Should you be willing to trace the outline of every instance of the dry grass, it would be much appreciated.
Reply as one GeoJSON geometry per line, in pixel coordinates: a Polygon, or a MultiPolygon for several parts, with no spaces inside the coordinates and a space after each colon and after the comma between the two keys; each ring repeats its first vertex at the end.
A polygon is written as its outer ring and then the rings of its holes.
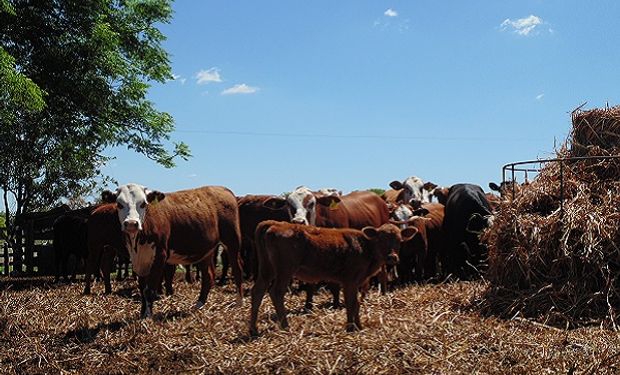
{"type": "Polygon", "coordinates": [[[523,320],[503,320],[481,316],[475,307],[488,285],[482,282],[407,287],[382,297],[373,291],[360,309],[364,331],[351,334],[344,332],[345,311],[322,308],[331,297],[325,292],[315,298],[319,306],[313,314],[300,314],[304,296],[287,296],[291,328],[287,331],[278,330],[270,317],[275,313],[269,299],[264,300],[259,319],[260,338],[248,339],[249,297],[241,308],[234,306],[233,286],[213,290],[205,307],[197,311],[192,309],[199,287],[176,280],[176,294],[156,302],[154,320],[138,320],[139,304],[134,280],[114,285],[115,293],[109,296],[99,294],[101,287],[96,285],[94,296],[81,296],[82,285],[52,285],[48,279],[22,280],[0,280],[0,372],[26,374],[79,373],[97,374],[172,373],[314,373],[318,374],[337,373],[391,374],[408,373],[474,374],[479,373],[517,374],[530,373],[619,373],[620,340],[617,332],[592,327],[566,331],[523,320]]]}

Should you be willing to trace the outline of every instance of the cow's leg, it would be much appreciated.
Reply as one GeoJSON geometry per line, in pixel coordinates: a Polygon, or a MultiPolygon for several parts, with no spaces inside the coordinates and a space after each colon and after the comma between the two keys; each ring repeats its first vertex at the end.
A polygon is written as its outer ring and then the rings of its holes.
{"type": "Polygon", "coordinates": [[[300,288],[301,288],[305,289],[306,293],[306,298],[304,306],[305,311],[310,311],[314,308],[313,301],[313,297],[319,287],[319,285],[314,283],[304,283],[300,282],[300,288]]]}
{"type": "Polygon", "coordinates": [[[122,261],[121,257],[117,255],[116,259],[115,257],[116,273],[116,281],[121,281],[122,279],[122,261]]]}
{"type": "Polygon", "coordinates": [[[81,260],[76,251],[76,254],[74,254],[75,262],[72,272],[70,280],[71,284],[72,283],[76,282],[77,278],[77,272],[79,265],[80,267],[80,262],[81,260]]]}
{"type": "Polygon", "coordinates": [[[109,247],[105,247],[103,251],[103,256],[101,262],[101,270],[102,276],[104,283],[105,294],[110,294],[112,291],[110,279],[110,275],[114,260],[115,256],[115,249],[109,247]]]}
{"type": "Polygon", "coordinates": [[[194,282],[194,279],[192,275],[192,265],[190,264],[184,266],[185,270],[185,281],[190,284],[194,282]]]}
{"type": "Polygon", "coordinates": [[[284,304],[284,296],[288,288],[288,286],[292,278],[292,275],[286,275],[286,277],[278,277],[277,276],[270,289],[270,296],[274,305],[279,323],[281,328],[284,329],[288,328],[288,323],[286,315],[286,310],[284,304]]]}
{"type": "Polygon", "coordinates": [[[209,292],[212,287],[215,283],[215,274],[214,257],[215,251],[210,251],[210,254],[204,259],[197,264],[202,273],[201,288],[198,300],[196,306],[198,309],[205,305],[209,292]]]}
{"type": "Polygon", "coordinates": [[[243,296],[243,264],[240,253],[241,240],[239,230],[238,223],[222,222],[220,230],[222,235],[221,240],[225,247],[225,251],[227,251],[232,270],[237,291],[237,305],[241,307],[243,296]]]}
{"type": "Polygon", "coordinates": [[[153,289],[149,288],[149,281],[146,277],[138,276],[138,283],[141,295],[141,311],[140,318],[144,319],[152,317],[152,313],[153,303],[156,297],[156,293],[153,289]]]}
{"type": "Polygon", "coordinates": [[[437,270],[436,269],[436,262],[437,254],[435,249],[429,248],[428,253],[425,260],[424,275],[425,279],[428,280],[435,278],[437,270]]]}
{"type": "Polygon", "coordinates": [[[386,295],[388,286],[388,276],[386,266],[382,266],[377,276],[382,295],[386,295]]]}
{"type": "Polygon", "coordinates": [[[357,297],[357,286],[350,284],[346,284],[344,287],[344,294],[347,318],[346,330],[350,332],[362,329],[359,317],[359,303],[357,297]]]}
{"type": "Polygon", "coordinates": [[[228,254],[226,250],[223,250],[221,253],[222,268],[221,275],[218,281],[218,285],[221,286],[225,285],[228,272],[228,270],[230,267],[229,261],[228,254]]]}
{"type": "Polygon", "coordinates": [[[333,299],[332,300],[332,308],[337,309],[340,307],[340,302],[339,298],[340,290],[340,285],[336,283],[328,283],[327,287],[330,291],[332,294],[333,299]]]}
{"type": "Polygon", "coordinates": [[[166,264],[164,272],[164,286],[166,295],[169,296],[173,295],[173,281],[176,269],[176,265],[166,264]]]}
{"type": "Polygon", "coordinates": [[[415,273],[414,277],[416,281],[420,282],[424,280],[424,267],[426,263],[426,257],[424,252],[419,250],[416,254],[415,263],[415,273]]]}
{"type": "Polygon", "coordinates": [[[254,336],[258,335],[258,330],[256,324],[259,310],[265,293],[269,285],[270,281],[267,277],[263,275],[256,278],[255,283],[251,291],[251,305],[250,328],[250,335],[254,336]]]}

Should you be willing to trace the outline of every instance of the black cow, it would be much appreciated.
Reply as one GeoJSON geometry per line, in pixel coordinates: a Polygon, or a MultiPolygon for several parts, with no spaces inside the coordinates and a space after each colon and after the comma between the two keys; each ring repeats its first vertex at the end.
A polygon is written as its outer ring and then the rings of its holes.
{"type": "Polygon", "coordinates": [[[493,217],[491,208],[484,192],[480,186],[469,184],[457,184],[450,187],[445,207],[445,215],[442,230],[445,243],[440,255],[442,266],[445,272],[461,279],[467,279],[478,275],[487,257],[487,248],[479,241],[479,235],[483,229],[490,225],[493,217]]]}
{"type": "Polygon", "coordinates": [[[71,281],[75,281],[76,277],[76,273],[80,263],[86,260],[88,255],[87,242],[87,220],[84,216],[66,214],[57,218],[53,225],[53,245],[56,267],[56,276],[55,281],[58,282],[62,276],[67,281],[69,281],[68,262],[71,255],[75,256],[75,266],[72,271],[71,281]]]}

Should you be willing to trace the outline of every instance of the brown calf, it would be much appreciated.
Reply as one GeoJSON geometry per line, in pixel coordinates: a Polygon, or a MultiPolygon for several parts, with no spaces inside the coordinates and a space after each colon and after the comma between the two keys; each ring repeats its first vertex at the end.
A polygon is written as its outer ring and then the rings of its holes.
{"type": "Polygon", "coordinates": [[[250,335],[257,335],[257,317],[264,294],[268,289],[282,328],[288,327],[284,302],[284,295],[290,282],[293,277],[309,282],[327,281],[339,284],[343,287],[347,314],[346,330],[350,331],[361,329],[359,314],[358,289],[368,281],[370,277],[378,273],[384,264],[394,264],[398,262],[398,252],[402,241],[410,239],[418,232],[413,226],[402,230],[392,224],[385,224],[377,228],[367,226],[361,230],[321,228],[303,225],[271,221],[260,223],[256,231],[257,254],[260,268],[252,292],[252,301],[250,323],[250,335]]]}

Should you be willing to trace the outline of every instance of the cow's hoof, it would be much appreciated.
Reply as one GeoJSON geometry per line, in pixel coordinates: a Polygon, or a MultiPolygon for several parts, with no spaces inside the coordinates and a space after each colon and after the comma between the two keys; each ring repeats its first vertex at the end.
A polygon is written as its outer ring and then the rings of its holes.
{"type": "Polygon", "coordinates": [[[205,303],[201,301],[197,301],[195,305],[194,306],[195,309],[197,310],[202,309],[205,305],[205,303]]]}
{"type": "Polygon", "coordinates": [[[249,336],[252,338],[255,338],[259,336],[259,334],[257,328],[250,328],[249,336]]]}
{"type": "Polygon", "coordinates": [[[346,327],[346,331],[349,332],[356,332],[360,330],[360,329],[356,324],[352,323],[348,323],[346,327]]]}

